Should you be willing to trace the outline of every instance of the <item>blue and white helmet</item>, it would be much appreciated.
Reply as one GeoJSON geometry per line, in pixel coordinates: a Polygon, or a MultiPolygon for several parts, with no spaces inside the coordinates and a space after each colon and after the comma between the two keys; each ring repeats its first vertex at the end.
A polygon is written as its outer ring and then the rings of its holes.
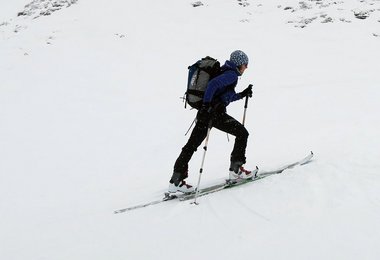
{"type": "Polygon", "coordinates": [[[232,62],[238,67],[245,64],[248,65],[249,59],[247,55],[242,51],[241,50],[237,50],[233,52],[232,52],[230,56],[230,61],[232,62]]]}

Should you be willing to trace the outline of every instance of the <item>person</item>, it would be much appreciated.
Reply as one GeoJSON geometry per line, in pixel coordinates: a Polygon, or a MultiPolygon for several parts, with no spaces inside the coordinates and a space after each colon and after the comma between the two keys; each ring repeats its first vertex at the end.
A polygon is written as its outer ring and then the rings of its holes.
{"type": "Polygon", "coordinates": [[[189,193],[195,189],[184,180],[188,177],[188,164],[193,154],[207,136],[208,128],[214,127],[222,131],[235,136],[235,141],[232,153],[230,158],[229,179],[234,180],[241,178],[252,178],[252,172],[246,170],[242,167],[246,162],[245,152],[246,152],[247,141],[249,133],[243,125],[235,119],[226,113],[226,108],[231,102],[252,96],[252,87],[251,85],[239,93],[235,93],[235,88],[238,82],[238,78],[242,75],[247,68],[249,60],[247,55],[242,50],[237,50],[231,53],[230,57],[221,68],[221,74],[209,81],[203,99],[203,103],[197,114],[196,120],[196,124],[187,143],[183,148],[179,156],[175,162],[172,176],[169,182],[169,187],[168,191],[172,193],[176,192],[189,193]]]}

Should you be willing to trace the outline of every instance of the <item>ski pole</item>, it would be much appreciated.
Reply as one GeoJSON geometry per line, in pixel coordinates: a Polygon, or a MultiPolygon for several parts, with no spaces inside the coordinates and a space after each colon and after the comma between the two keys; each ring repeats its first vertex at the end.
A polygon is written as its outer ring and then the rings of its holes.
{"type": "Polygon", "coordinates": [[[196,121],[196,117],[193,121],[185,134],[185,136],[189,133],[192,127],[196,121]]]}
{"type": "MultiPolygon", "coordinates": [[[[246,96],[244,108],[244,111],[242,123],[243,125],[245,124],[246,114],[247,109],[248,105],[248,102],[249,96],[246,96]]],[[[251,84],[247,87],[252,87],[253,85],[251,84]]]]}
{"type": "Polygon", "coordinates": [[[205,140],[205,144],[203,148],[204,150],[203,156],[200,169],[199,172],[199,176],[197,185],[195,193],[194,202],[192,202],[196,205],[198,205],[197,200],[197,196],[198,198],[200,184],[201,178],[203,172],[203,168],[205,160],[205,156],[206,156],[207,149],[210,133],[212,126],[212,121],[211,119],[208,126],[207,135],[205,140]]]}

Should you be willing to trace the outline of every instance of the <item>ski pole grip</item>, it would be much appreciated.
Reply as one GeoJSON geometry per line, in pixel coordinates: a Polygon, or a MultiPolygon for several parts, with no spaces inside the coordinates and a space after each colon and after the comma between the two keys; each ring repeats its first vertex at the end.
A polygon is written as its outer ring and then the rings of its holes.
{"type": "MultiPolygon", "coordinates": [[[[243,127],[245,125],[246,111],[247,111],[248,103],[249,95],[247,95],[245,99],[244,111],[242,123],[243,127]]],[[[254,85],[250,84],[249,85],[248,87],[252,87],[254,85]]]]}
{"type": "Polygon", "coordinates": [[[212,120],[213,119],[209,120],[208,124],[208,128],[211,129],[212,127],[212,122],[213,124],[212,120]]]}
{"type": "MultiPolygon", "coordinates": [[[[246,96],[245,103],[244,109],[245,108],[249,107],[248,106],[248,100],[249,96],[246,96]]],[[[253,87],[252,83],[251,85],[250,83],[248,87],[253,87]]]]}

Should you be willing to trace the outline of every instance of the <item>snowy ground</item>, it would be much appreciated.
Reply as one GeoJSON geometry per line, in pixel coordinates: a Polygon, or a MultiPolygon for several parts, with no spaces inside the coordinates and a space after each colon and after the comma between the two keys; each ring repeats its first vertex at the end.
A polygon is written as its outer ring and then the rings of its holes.
{"type": "MultiPolygon", "coordinates": [[[[0,0],[0,259],[14,260],[155,259],[290,259],[380,259],[380,119],[379,115],[380,83],[380,0],[353,1],[278,1],[274,0],[142,1],[58,0],[54,1],[0,0]],[[128,213],[113,215],[114,210],[159,198],[167,188],[174,161],[187,139],[184,134],[195,116],[195,111],[184,110],[180,98],[184,92],[188,65],[203,56],[209,55],[224,61],[234,49],[243,49],[251,58],[249,68],[239,81],[238,90],[254,83],[254,95],[249,104],[246,123],[250,134],[247,167],[259,166],[263,170],[269,170],[301,158],[313,150],[316,156],[312,163],[254,183],[200,198],[198,206],[173,201],[128,213]]],[[[216,183],[226,177],[233,138],[228,142],[225,134],[212,130],[202,184],[216,183]]],[[[202,154],[201,149],[191,160],[189,183],[196,183],[202,154]]],[[[243,113],[243,101],[229,106],[230,114],[240,119],[243,113]]]]}

